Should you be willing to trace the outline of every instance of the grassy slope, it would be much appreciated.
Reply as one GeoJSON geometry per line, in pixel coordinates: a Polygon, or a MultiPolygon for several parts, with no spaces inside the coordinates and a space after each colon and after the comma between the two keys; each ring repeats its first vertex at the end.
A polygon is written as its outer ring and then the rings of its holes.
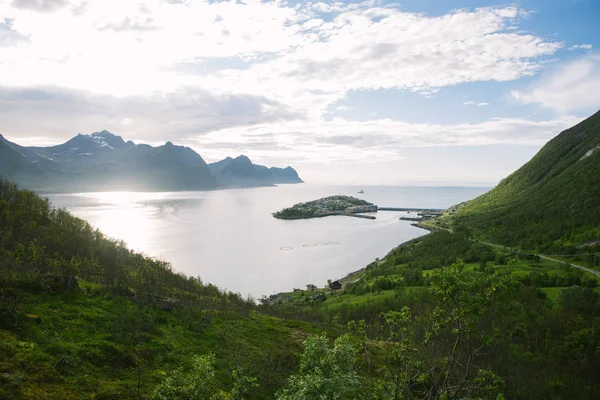
{"type": "Polygon", "coordinates": [[[563,132],[546,144],[532,160],[498,184],[493,190],[463,205],[454,219],[454,224],[465,224],[486,235],[491,240],[496,240],[501,243],[519,245],[525,248],[545,247],[560,239],[564,245],[573,245],[600,238],[600,150],[584,158],[586,153],[600,144],[600,111],[589,118],[575,126],[563,132]]]}
{"type": "Polygon", "coordinates": [[[93,398],[138,398],[138,377],[142,399],[150,397],[153,390],[172,370],[183,365],[190,356],[215,353],[218,361],[216,366],[221,388],[231,387],[231,369],[241,367],[247,375],[260,377],[260,386],[248,398],[270,398],[273,392],[285,382],[285,377],[292,372],[302,348],[301,344],[306,335],[317,333],[313,326],[305,323],[282,320],[254,313],[246,317],[214,315],[190,318],[183,309],[173,312],[151,309],[139,320],[139,310],[134,303],[113,295],[89,297],[79,291],[59,295],[28,293],[19,312],[9,324],[4,323],[0,331],[0,398],[37,398],[60,399],[93,398]],[[130,327],[122,331],[120,326],[127,321],[134,321],[130,327]],[[135,328],[139,324],[143,324],[142,331],[135,328]]]}

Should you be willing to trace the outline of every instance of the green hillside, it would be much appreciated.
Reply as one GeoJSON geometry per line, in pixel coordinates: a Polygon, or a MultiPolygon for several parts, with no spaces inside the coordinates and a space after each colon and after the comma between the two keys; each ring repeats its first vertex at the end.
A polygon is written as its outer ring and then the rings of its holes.
{"type": "MultiPolygon", "coordinates": [[[[255,304],[237,294],[222,291],[212,285],[173,271],[168,263],[145,257],[126,248],[123,243],[107,238],[84,221],[74,217],[64,210],[52,208],[47,200],[0,179],[0,399],[96,399],[159,398],[157,390],[168,391],[170,385],[182,386],[178,369],[191,370],[198,359],[203,360],[202,368],[214,374],[209,387],[223,398],[271,398],[276,390],[285,385],[287,377],[295,370],[305,337],[324,331],[309,323],[281,320],[258,312],[255,304]],[[212,356],[215,360],[212,366],[207,362],[212,356]]],[[[186,398],[179,393],[165,398],[186,398]]]]}
{"type": "Polygon", "coordinates": [[[564,251],[585,243],[600,239],[600,111],[589,118],[560,134],[546,144],[533,159],[501,182],[493,190],[459,207],[459,212],[451,219],[454,226],[465,225],[484,235],[491,241],[532,249],[564,251]]]}

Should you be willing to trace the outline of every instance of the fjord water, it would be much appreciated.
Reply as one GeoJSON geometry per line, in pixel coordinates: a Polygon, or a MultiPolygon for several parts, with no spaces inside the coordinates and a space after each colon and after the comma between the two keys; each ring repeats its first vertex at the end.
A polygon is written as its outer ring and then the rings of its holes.
{"type": "Polygon", "coordinates": [[[259,188],[190,192],[112,192],[61,194],[46,195],[55,207],[63,207],[111,237],[123,240],[130,248],[170,262],[175,270],[194,276],[228,290],[258,297],[311,284],[324,287],[327,279],[337,279],[368,264],[378,257],[382,257],[398,244],[427,233],[398,218],[403,214],[396,212],[378,212],[376,220],[337,216],[304,220],[279,220],[272,217],[271,213],[299,202],[310,201],[326,196],[340,194],[355,196],[382,206],[403,207],[444,208],[478,196],[490,189],[482,187],[460,187],[322,186],[303,184],[259,188]]]}

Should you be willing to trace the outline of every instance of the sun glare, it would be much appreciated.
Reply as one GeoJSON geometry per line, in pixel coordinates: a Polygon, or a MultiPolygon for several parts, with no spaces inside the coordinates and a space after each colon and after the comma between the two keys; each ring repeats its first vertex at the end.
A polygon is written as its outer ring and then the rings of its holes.
{"type": "Polygon", "coordinates": [[[154,256],[158,255],[152,252],[151,245],[152,239],[157,228],[157,220],[152,217],[153,209],[143,203],[151,199],[164,198],[164,194],[154,193],[119,192],[99,192],[97,193],[86,193],[81,195],[92,200],[99,206],[85,212],[85,219],[89,220],[93,226],[99,229],[108,236],[124,240],[130,248],[154,256]]]}

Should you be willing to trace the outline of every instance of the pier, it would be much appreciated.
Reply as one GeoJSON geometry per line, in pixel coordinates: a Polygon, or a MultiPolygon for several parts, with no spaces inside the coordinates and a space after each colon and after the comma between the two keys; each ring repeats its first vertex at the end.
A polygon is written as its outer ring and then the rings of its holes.
{"type": "Polygon", "coordinates": [[[415,208],[384,207],[378,207],[378,211],[390,211],[409,212],[414,212],[418,215],[416,217],[408,216],[402,216],[398,219],[407,221],[420,222],[425,221],[436,218],[441,216],[445,210],[441,209],[415,208]]]}
{"type": "Polygon", "coordinates": [[[353,213],[343,213],[341,212],[336,215],[341,215],[354,217],[358,218],[369,219],[373,220],[377,218],[376,217],[372,215],[368,215],[353,213]]]}
{"type": "Polygon", "coordinates": [[[422,219],[419,217],[400,217],[399,219],[401,220],[417,222],[421,222],[422,219]]]}

